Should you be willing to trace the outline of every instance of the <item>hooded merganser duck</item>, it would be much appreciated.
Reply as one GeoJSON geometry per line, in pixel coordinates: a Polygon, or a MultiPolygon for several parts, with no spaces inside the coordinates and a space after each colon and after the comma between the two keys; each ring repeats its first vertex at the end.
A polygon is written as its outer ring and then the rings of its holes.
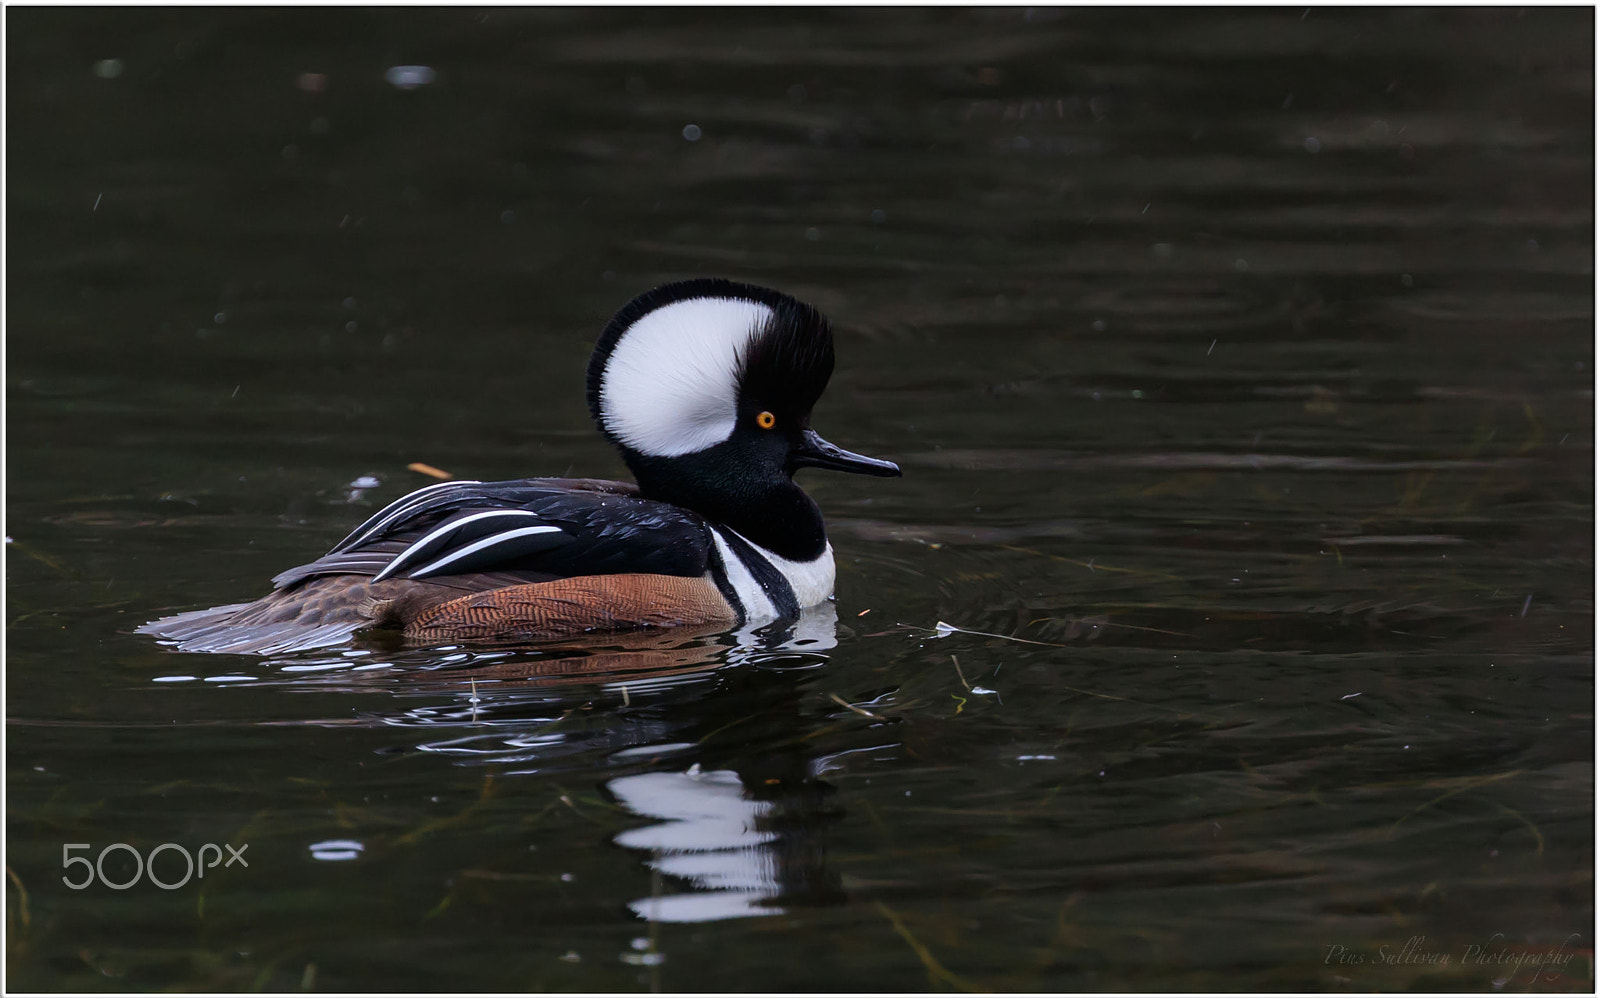
{"type": "Polygon", "coordinates": [[[276,575],[274,592],[256,601],[165,617],[138,628],[188,651],[270,654],[339,644],[361,629],[398,630],[412,643],[553,638],[585,632],[690,624],[750,627],[790,617],[831,597],[836,567],[819,508],[791,477],[799,468],[812,467],[890,477],[901,474],[897,464],[848,452],[822,439],[810,426],[811,412],[831,377],[835,356],[829,323],[817,310],[780,292],[720,279],[697,279],[660,286],[625,304],[602,332],[587,371],[587,400],[599,429],[617,446],[638,484],[587,479],[527,479],[503,482],[449,481],[417,490],[387,505],[317,560],[276,575]]]}

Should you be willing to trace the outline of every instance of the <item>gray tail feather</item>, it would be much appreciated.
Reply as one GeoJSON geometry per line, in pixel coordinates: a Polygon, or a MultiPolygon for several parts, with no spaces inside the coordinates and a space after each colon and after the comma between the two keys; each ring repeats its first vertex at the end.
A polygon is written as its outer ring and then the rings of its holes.
{"type": "Polygon", "coordinates": [[[136,633],[149,634],[183,652],[207,652],[264,655],[328,647],[346,642],[354,632],[370,623],[364,620],[312,623],[283,620],[267,622],[240,621],[241,612],[258,605],[247,603],[222,606],[159,618],[136,629],[136,633]]]}

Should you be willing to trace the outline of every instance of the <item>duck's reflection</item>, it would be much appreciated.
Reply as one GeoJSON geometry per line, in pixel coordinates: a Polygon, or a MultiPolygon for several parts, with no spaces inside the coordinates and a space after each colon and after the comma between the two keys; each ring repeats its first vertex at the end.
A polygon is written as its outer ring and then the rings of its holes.
{"type": "Polygon", "coordinates": [[[664,887],[627,905],[639,918],[667,922],[692,922],[775,914],[796,905],[837,902],[843,893],[825,865],[824,830],[841,816],[828,802],[834,790],[816,777],[823,768],[801,707],[804,677],[823,666],[838,640],[835,609],[824,603],[789,624],[730,634],[678,629],[594,638],[587,648],[564,641],[559,651],[484,648],[420,649],[380,646],[265,661],[261,670],[303,687],[381,690],[430,702],[399,710],[368,713],[365,721],[428,733],[406,746],[468,764],[509,765],[504,774],[551,773],[601,764],[629,770],[603,784],[616,803],[648,822],[614,835],[616,845],[641,853],[664,887]]]}
{"type": "Polygon", "coordinates": [[[653,772],[613,779],[606,785],[618,801],[636,814],[664,820],[616,835],[617,845],[648,852],[647,866],[695,886],[695,892],[660,895],[631,902],[629,906],[637,915],[652,921],[691,922],[774,913],[767,903],[781,893],[778,867],[771,846],[779,833],[762,825],[774,805],[747,796],[738,773],[731,770],[702,771],[698,763],[685,772],[653,772]]]}
{"type": "MultiPolygon", "coordinates": [[[[646,865],[693,889],[638,898],[628,905],[640,918],[661,922],[695,922],[783,913],[786,906],[842,898],[837,879],[826,871],[822,829],[840,816],[825,804],[833,789],[813,778],[809,757],[791,740],[787,749],[750,752],[742,747],[753,741],[735,740],[721,751],[708,747],[697,752],[701,759],[685,768],[615,777],[605,785],[614,798],[633,813],[658,821],[617,834],[616,844],[647,853],[646,865]]],[[[731,699],[762,712],[761,721],[798,726],[795,673],[812,665],[837,643],[837,622],[831,604],[811,611],[793,626],[754,641],[749,634],[730,657],[750,665],[752,674],[776,668],[789,672],[731,699]],[[760,704],[748,703],[750,693],[765,693],[760,704]]],[[[701,720],[697,727],[728,717],[724,710],[701,720]]]]}

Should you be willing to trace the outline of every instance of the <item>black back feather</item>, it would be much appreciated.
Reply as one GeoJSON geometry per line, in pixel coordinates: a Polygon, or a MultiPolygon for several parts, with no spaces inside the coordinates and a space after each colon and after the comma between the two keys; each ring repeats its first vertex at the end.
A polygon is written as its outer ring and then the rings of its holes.
{"type": "MultiPolygon", "coordinates": [[[[509,573],[528,583],[581,575],[640,573],[696,577],[709,569],[712,543],[704,518],[686,509],[638,497],[634,489],[626,484],[590,480],[526,479],[494,483],[464,482],[430,490],[425,504],[404,496],[389,507],[403,512],[378,529],[345,541],[321,559],[280,573],[274,581],[278,588],[288,588],[319,576],[341,574],[375,575],[405,549],[438,526],[464,514],[491,509],[525,510],[537,515],[537,521],[558,528],[559,532],[534,537],[541,543],[496,548],[497,558],[461,561],[461,573],[509,573]]],[[[448,543],[465,543],[478,537],[470,535],[448,543]]],[[[448,546],[429,555],[447,554],[448,546]]]]}

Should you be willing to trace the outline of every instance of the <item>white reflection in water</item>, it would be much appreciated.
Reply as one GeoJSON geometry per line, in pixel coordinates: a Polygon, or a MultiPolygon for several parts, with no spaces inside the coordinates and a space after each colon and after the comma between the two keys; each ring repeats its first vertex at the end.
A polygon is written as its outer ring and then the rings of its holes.
{"type": "Polygon", "coordinates": [[[799,616],[786,626],[760,625],[745,628],[735,633],[735,647],[728,652],[729,663],[766,662],[785,658],[796,652],[821,653],[837,647],[837,608],[831,601],[803,609],[799,616]]]}
{"type": "Polygon", "coordinates": [[[651,868],[693,884],[700,892],[649,897],[630,902],[629,907],[643,919],[662,922],[694,922],[782,913],[782,909],[761,904],[780,893],[776,860],[766,845],[776,839],[776,832],[758,829],[757,821],[772,810],[772,804],[748,799],[737,772],[723,770],[703,772],[696,766],[682,773],[657,772],[617,778],[607,785],[622,805],[642,816],[665,819],[660,823],[622,832],[614,839],[621,846],[653,853],[647,863],[651,868]]]}
{"type": "Polygon", "coordinates": [[[329,840],[312,844],[310,848],[313,858],[320,861],[345,861],[352,860],[358,857],[364,849],[363,843],[355,840],[329,840]]]}
{"type": "MultiPolygon", "coordinates": [[[[614,839],[619,845],[649,853],[648,867],[694,885],[696,892],[654,896],[630,902],[629,906],[639,917],[658,922],[699,922],[782,913],[783,908],[766,903],[781,894],[778,861],[772,847],[779,833],[758,828],[759,820],[773,812],[773,803],[749,799],[737,773],[729,770],[702,771],[697,763],[684,772],[657,772],[617,778],[607,784],[622,805],[640,816],[663,819],[660,823],[622,832],[614,839]]],[[[794,660],[794,667],[816,667],[802,656],[824,652],[837,646],[837,614],[833,603],[808,608],[788,627],[769,629],[746,628],[735,635],[736,644],[727,654],[728,663],[781,668],[785,660],[794,660]]],[[[671,751],[679,746],[671,743],[626,749],[616,755],[671,751]]]]}

